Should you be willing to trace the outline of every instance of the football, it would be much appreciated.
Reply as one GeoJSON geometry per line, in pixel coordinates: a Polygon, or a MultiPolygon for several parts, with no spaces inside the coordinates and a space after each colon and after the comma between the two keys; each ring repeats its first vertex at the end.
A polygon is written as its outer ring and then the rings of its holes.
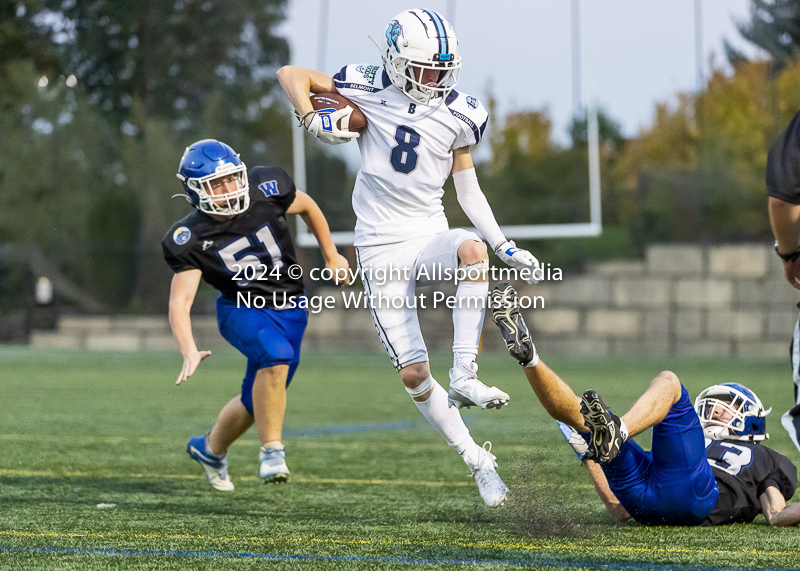
{"type": "Polygon", "coordinates": [[[350,106],[353,110],[349,117],[343,117],[337,122],[337,127],[342,131],[359,133],[365,129],[367,125],[366,118],[361,110],[350,100],[336,93],[318,93],[311,97],[311,102],[314,109],[319,110],[325,109],[340,110],[350,106]]]}

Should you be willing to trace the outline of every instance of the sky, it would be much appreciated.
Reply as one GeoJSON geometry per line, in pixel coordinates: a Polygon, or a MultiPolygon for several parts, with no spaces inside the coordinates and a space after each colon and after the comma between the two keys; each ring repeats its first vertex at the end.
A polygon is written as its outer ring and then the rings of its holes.
{"type": "MultiPolygon", "coordinates": [[[[567,128],[575,108],[572,43],[572,0],[429,0],[421,6],[390,0],[289,0],[288,18],[278,32],[290,41],[293,64],[333,74],[348,63],[380,63],[380,56],[367,35],[380,39],[388,22],[402,10],[417,7],[434,9],[452,23],[459,41],[459,52],[463,59],[461,75],[457,89],[485,101],[490,93],[497,99],[499,116],[522,110],[546,110],[553,123],[552,139],[559,144],[568,145],[567,128]]],[[[729,70],[722,43],[727,40],[750,57],[758,57],[758,50],[741,38],[735,23],[748,20],[750,0],[577,0],[580,25],[580,100],[584,106],[592,97],[602,109],[621,124],[623,135],[630,137],[651,125],[657,103],[675,101],[676,93],[696,91],[698,85],[696,5],[700,3],[701,73],[707,77],[713,67],[729,70]]],[[[358,149],[353,143],[334,148],[354,167],[358,164],[358,149]]],[[[481,145],[472,154],[479,160],[489,158],[488,145],[481,145]]]]}

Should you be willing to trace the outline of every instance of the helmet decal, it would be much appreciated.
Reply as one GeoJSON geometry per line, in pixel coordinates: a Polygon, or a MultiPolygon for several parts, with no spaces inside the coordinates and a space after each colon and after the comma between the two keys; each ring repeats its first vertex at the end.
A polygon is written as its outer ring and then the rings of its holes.
{"type": "Polygon", "coordinates": [[[423,9],[422,11],[426,13],[432,20],[436,29],[436,36],[439,41],[439,52],[433,57],[439,61],[449,61],[453,56],[449,53],[448,38],[441,17],[435,12],[423,9]],[[438,58],[435,57],[437,54],[438,58]]]}
{"type": "Polygon", "coordinates": [[[385,33],[388,45],[394,47],[395,51],[399,51],[397,41],[400,36],[402,32],[402,27],[397,20],[392,20],[389,24],[387,28],[385,33]]]}

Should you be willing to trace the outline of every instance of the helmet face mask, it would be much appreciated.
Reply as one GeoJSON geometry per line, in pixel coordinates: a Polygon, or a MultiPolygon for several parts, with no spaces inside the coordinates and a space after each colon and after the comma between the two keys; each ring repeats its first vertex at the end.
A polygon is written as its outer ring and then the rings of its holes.
{"type": "Polygon", "coordinates": [[[441,64],[430,64],[426,62],[413,62],[409,60],[406,64],[404,69],[406,78],[405,82],[404,93],[414,101],[426,105],[439,105],[445,100],[457,83],[461,67],[441,67],[441,64]],[[423,82],[425,70],[436,70],[437,81],[423,82]]]}
{"type": "Polygon", "coordinates": [[[415,9],[402,12],[388,24],[380,48],[385,70],[391,82],[415,103],[430,106],[437,106],[442,104],[458,82],[462,60],[458,54],[458,41],[451,25],[434,11],[415,9]],[[435,69],[438,73],[436,81],[421,82],[425,70],[435,69]]]}
{"type": "Polygon", "coordinates": [[[177,177],[182,181],[187,200],[197,209],[207,214],[222,216],[234,216],[247,210],[250,204],[249,185],[246,166],[232,148],[221,142],[211,139],[205,139],[197,142],[187,148],[181,160],[177,177]],[[234,191],[224,192],[230,188],[230,184],[224,184],[225,179],[234,183],[234,191]]]}
{"type": "Polygon", "coordinates": [[[739,383],[724,383],[709,387],[699,394],[694,405],[706,438],[714,440],[727,440],[760,441],[768,438],[765,416],[770,413],[772,409],[765,410],[761,402],[754,392],[739,383]]]}

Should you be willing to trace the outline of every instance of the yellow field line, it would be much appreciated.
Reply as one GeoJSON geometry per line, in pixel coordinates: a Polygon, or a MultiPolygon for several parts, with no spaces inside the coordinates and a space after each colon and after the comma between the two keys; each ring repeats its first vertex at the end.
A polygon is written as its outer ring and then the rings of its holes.
{"type": "Polygon", "coordinates": [[[737,551],[723,550],[642,547],[627,547],[601,546],[582,544],[557,544],[499,543],[491,541],[481,542],[438,542],[375,540],[347,540],[292,537],[281,538],[267,537],[218,537],[184,534],[134,533],[99,533],[29,532],[10,530],[0,532],[0,536],[19,537],[82,538],[124,539],[201,540],[219,542],[262,543],[303,543],[349,545],[399,545],[413,547],[441,547],[511,549],[530,551],[582,551],[618,553],[681,554],[745,555],[758,557],[769,556],[797,557],[800,553],[795,551],[768,551],[746,550],[737,551]]]}

